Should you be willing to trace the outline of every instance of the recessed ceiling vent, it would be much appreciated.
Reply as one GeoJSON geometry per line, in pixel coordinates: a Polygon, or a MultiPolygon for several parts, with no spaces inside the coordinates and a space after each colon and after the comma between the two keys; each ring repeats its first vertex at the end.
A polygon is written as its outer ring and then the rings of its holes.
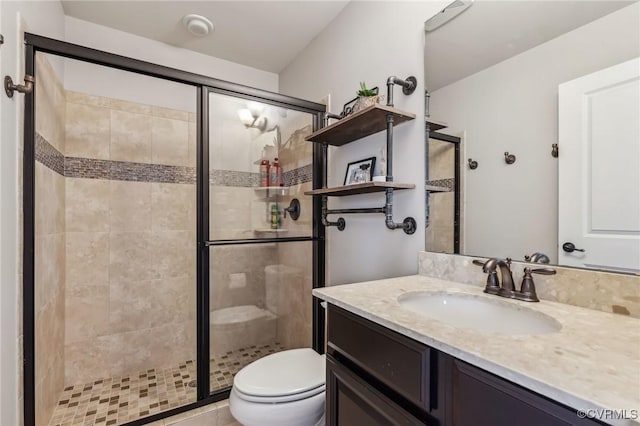
{"type": "Polygon", "coordinates": [[[182,20],[183,24],[189,32],[193,35],[198,37],[202,37],[206,36],[214,30],[214,26],[212,22],[207,18],[200,15],[190,14],[185,16],[182,20]]]}

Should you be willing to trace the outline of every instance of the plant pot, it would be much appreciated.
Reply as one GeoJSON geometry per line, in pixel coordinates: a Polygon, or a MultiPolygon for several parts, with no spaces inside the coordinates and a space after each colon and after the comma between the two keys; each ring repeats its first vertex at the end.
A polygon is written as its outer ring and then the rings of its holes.
{"type": "Polygon", "coordinates": [[[359,111],[376,104],[377,103],[378,103],[380,97],[378,95],[374,96],[359,96],[354,106],[354,112],[355,112],[359,111]]]}

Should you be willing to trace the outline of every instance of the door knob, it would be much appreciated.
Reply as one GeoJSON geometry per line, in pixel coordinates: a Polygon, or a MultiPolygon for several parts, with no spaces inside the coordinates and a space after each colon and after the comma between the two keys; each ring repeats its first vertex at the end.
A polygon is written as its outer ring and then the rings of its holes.
{"type": "Polygon", "coordinates": [[[570,253],[576,251],[581,252],[585,252],[585,249],[580,249],[576,248],[574,244],[570,242],[565,242],[562,246],[562,248],[565,252],[570,253]]]}

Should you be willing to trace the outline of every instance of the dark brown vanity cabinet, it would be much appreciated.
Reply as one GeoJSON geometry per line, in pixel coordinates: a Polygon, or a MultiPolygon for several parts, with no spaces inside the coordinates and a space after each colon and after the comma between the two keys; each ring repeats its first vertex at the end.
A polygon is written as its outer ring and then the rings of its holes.
{"type": "Polygon", "coordinates": [[[327,357],[326,410],[328,426],[422,425],[461,426],[540,426],[597,425],[602,423],[577,417],[576,411],[468,364],[335,306],[329,304],[327,329],[328,333],[327,357]]]}

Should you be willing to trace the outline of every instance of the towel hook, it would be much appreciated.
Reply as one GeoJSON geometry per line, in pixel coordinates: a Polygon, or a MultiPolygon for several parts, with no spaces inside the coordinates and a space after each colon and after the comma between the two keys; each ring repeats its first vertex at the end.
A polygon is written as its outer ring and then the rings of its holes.
{"type": "Polygon", "coordinates": [[[515,163],[516,161],[516,156],[513,154],[508,153],[510,152],[505,152],[504,155],[506,164],[510,165],[515,163]]]}

